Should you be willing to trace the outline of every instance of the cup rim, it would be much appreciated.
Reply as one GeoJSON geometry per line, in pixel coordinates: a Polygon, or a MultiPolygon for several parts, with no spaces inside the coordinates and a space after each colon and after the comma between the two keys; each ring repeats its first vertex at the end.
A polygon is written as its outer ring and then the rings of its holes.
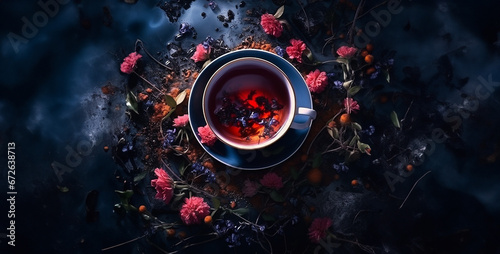
{"type": "Polygon", "coordinates": [[[284,71],[273,63],[267,60],[256,57],[242,57],[240,58],[234,59],[224,64],[213,73],[207,82],[203,92],[202,101],[202,111],[204,119],[208,126],[212,131],[218,139],[226,145],[233,147],[237,149],[246,150],[252,150],[259,149],[267,147],[271,145],[281,138],[288,130],[293,122],[296,111],[296,99],[295,90],[288,76],[284,71]],[[290,96],[290,110],[289,115],[274,136],[266,141],[261,143],[251,144],[240,144],[229,140],[219,133],[215,128],[211,126],[210,122],[214,122],[208,120],[207,114],[208,112],[206,98],[207,91],[215,76],[225,68],[237,62],[243,61],[250,60],[255,61],[262,62],[270,66],[275,70],[286,80],[285,84],[288,90],[287,90],[290,96]]]}

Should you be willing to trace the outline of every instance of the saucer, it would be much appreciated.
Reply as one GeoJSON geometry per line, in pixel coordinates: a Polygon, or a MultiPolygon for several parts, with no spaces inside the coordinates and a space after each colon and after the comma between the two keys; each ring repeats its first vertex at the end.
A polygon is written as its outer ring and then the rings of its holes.
{"type": "MultiPolygon", "coordinates": [[[[255,150],[242,150],[231,147],[218,140],[214,145],[210,146],[201,143],[201,139],[197,134],[197,129],[206,125],[206,122],[203,116],[203,108],[202,101],[205,87],[212,75],[222,66],[226,63],[233,60],[244,57],[252,57],[266,60],[276,65],[287,75],[291,82],[296,95],[296,107],[312,108],[312,98],[303,78],[296,68],[286,60],[276,54],[261,50],[249,49],[242,49],[227,53],[214,60],[202,70],[192,87],[189,100],[188,109],[190,124],[196,138],[205,151],[215,159],[228,166],[239,169],[248,170],[255,170],[267,168],[274,166],[286,160],[294,154],[301,146],[309,133],[310,127],[303,129],[290,129],[278,140],[269,146],[255,150]]],[[[294,122],[307,122],[308,118],[302,115],[296,115],[294,122]]]]}

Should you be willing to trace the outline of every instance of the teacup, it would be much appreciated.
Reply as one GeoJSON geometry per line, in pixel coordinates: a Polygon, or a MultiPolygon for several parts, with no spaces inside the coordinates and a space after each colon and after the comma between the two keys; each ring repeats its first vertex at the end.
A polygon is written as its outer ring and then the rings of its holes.
{"type": "Polygon", "coordinates": [[[227,145],[238,149],[249,150],[259,149],[269,146],[282,137],[289,128],[298,129],[304,129],[309,127],[311,122],[316,117],[316,113],[313,109],[296,106],[296,95],[293,86],[285,73],[274,64],[263,59],[251,57],[244,57],[227,62],[213,74],[206,85],[203,96],[203,114],[206,122],[218,139],[227,145]],[[306,121],[296,121],[298,115],[307,117],[306,121]]]}

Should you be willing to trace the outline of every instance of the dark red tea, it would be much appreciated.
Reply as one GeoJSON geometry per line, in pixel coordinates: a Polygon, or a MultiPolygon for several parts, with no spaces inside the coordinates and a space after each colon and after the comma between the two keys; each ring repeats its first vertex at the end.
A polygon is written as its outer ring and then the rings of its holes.
{"type": "Polygon", "coordinates": [[[210,85],[212,85],[211,92],[206,94],[207,112],[212,120],[210,125],[216,134],[221,135],[234,142],[245,142],[245,144],[257,144],[262,142],[267,139],[272,138],[280,129],[287,120],[290,113],[290,96],[286,77],[275,69],[270,69],[268,64],[257,61],[248,64],[235,66],[230,68],[228,67],[215,74],[210,85]]]}

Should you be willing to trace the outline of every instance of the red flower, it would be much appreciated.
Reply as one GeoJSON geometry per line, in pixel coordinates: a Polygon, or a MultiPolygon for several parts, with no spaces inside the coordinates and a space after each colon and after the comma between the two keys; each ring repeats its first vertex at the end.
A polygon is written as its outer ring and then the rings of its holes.
{"type": "Polygon", "coordinates": [[[265,174],[261,180],[260,181],[261,184],[266,187],[278,190],[283,187],[283,185],[282,178],[280,177],[275,173],[270,172],[270,173],[265,174]]]}
{"type": "Polygon", "coordinates": [[[203,61],[207,60],[209,55],[208,52],[208,51],[202,44],[198,44],[196,48],[196,51],[191,58],[193,60],[196,62],[203,61]]]}
{"type": "Polygon", "coordinates": [[[259,187],[260,187],[258,183],[250,180],[248,179],[246,179],[243,184],[244,184],[242,190],[243,193],[245,197],[251,197],[257,194],[259,187]]]}
{"type": "Polygon", "coordinates": [[[280,37],[282,33],[283,29],[282,25],[281,24],[272,14],[266,14],[268,13],[261,15],[261,21],[260,23],[263,28],[265,33],[276,37],[280,37]]]}
{"type": "Polygon", "coordinates": [[[207,146],[211,146],[216,142],[217,138],[213,132],[207,124],[206,126],[198,128],[198,135],[199,135],[201,139],[201,143],[207,145],[207,146]]]}
{"type": "Polygon", "coordinates": [[[286,47],[286,51],[290,59],[298,59],[296,60],[300,63],[302,63],[302,53],[306,48],[306,46],[304,42],[300,40],[296,39],[292,39],[290,40],[291,46],[286,47]]]}
{"type": "Polygon", "coordinates": [[[210,208],[208,204],[200,197],[193,197],[189,198],[186,198],[184,203],[180,211],[180,215],[182,220],[186,225],[199,224],[204,221],[204,219],[210,212],[210,208]]]}
{"type": "Polygon", "coordinates": [[[332,222],[330,218],[315,218],[309,228],[309,238],[312,242],[317,243],[319,243],[320,239],[324,238],[326,236],[326,232],[328,229],[332,224],[332,222]]]}
{"type": "Polygon", "coordinates": [[[320,72],[320,70],[316,69],[315,71],[311,71],[307,76],[306,74],[306,80],[305,80],[308,87],[311,92],[319,93],[323,91],[328,83],[328,79],[326,75],[326,72],[320,72]]]}
{"type": "Polygon", "coordinates": [[[155,188],[157,192],[156,197],[154,198],[163,200],[164,202],[168,204],[173,196],[173,187],[172,189],[173,182],[169,175],[162,169],[156,167],[155,172],[159,179],[155,179],[151,180],[151,186],[155,188]]]}
{"type": "Polygon", "coordinates": [[[342,46],[337,50],[337,54],[341,57],[346,58],[351,58],[357,51],[357,49],[353,47],[343,46],[342,46]]]}
{"type": "Polygon", "coordinates": [[[188,124],[189,120],[189,115],[187,114],[183,114],[185,115],[179,116],[173,120],[174,124],[172,125],[175,127],[184,127],[188,124]]]}
{"type": "Polygon", "coordinates": [[[346,98],[344,101],[344,106],[346,110],[347,114],[351,114],[351,112],[357,113],[355,111],[359,110],[360,108],[359,104],[354,100],[351,98],[346,98]]]}
{"type": "Polygon", "coordinates": [[[120,68],[121,71],[128,74],[132,73],[135,67],[138,60],[139,59],[143,56],[135,52],[133,52],[128,55],[128,56],[124,58],[124,60],[121,65],[120,68]]]}

